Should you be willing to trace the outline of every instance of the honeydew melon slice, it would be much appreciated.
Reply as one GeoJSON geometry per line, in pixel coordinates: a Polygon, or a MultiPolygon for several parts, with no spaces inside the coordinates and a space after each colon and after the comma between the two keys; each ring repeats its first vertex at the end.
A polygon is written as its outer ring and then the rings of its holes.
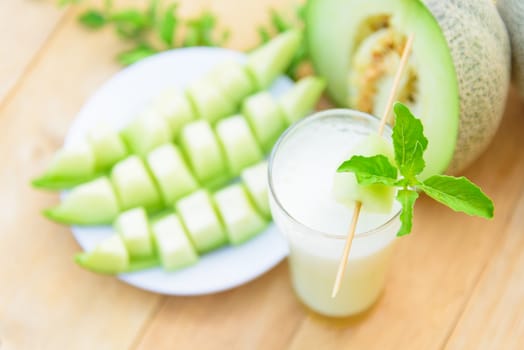
{"type": "Polygon", "coordinates": [[[267,163],[265,161],[245,169],[241,175],[242,182],[246,187],[248,195],[258,210],[265,218],[270,219],[271,215],[269,203],[268,184],[267,163]]]}
{"type": "Polygon", "coordinates": [[[167,120],[170,126],[173,137],[176,140],[183,126],[195,119],[195,113],[187,96],[178,89],[174,88],[170,88],[162,92],[153,102],[152,106],[150,107],[153,113],[158,115],[167,120]]]}
{"type": "Polygon", "coordinates": [[[213,81],[220,92],[235,105],[238,106],[244,98],[255,92],[256,87],[252,79],[246,70],[243,64],[233,61],[226,61],[219,64],[209,73],[209,79],[213,81]]]}
{"type": "Polygon", "coordinates": [[[261,92],[251,96],[244,101],[242,113],[247,119],[256,138],[266,153],[269,152],[280,135],[285,130],[286,126],[285,118],[279,105],[269,92],[261,92]]]}
{"type": "Polygon", "coordinates": [[[123,140],[118,133],[106,125],[101,124],[97,126],[88,133],[87,138],[93,150],[95,161],[95,166],[98,171],[106,171],[119,161],[125,158],[129,154],[123,140]]]}
{"type": "Polygon", "coordinates": [[[321,78],[312,76],[302,79],[294,85],[292,89],[283,94],[279,99],[279,104],[288,125],[292,124],[305,116],[313,110],[325,87],[325,81],[321,78]]]}
{"type": "Polygon", "coordinates": [[[266,44],[253,51],[248,57],[246,65],[247,71],[255,82],[258,90],[266,89],[278,76],[282,74],[290,63],[295,54],[298,49],[303,38],[302,32],[298,30],[289,30],[277,36],[266,44]]]}
{"type": "Polygon", "coordinates": [[[70,188],[94,178],[96,174],[95,165],[95,158],[92,150],[87,142],[82,141],[70,146],[60,149],[54,156],[48,168],[42,176],[33,180],[32,185],[39,188],[58,189],[70,188]]]}
{"type": "Polygon", "coordinates": [[[189,238],[198,253],[205,253],[221,246],[227,243],[227,237],[223,226],[219,219],[209,193],[205,190],[199,190],[177,202],[175,206],[178,214],[183,224],[187,231],[189,238]]]}
{"type": "Polygon", "coordinates": [[[45,210],[44,213],[49,219],[66,224],[79,225],[97,225],[110,224],[117,216],[120,210],[116,195],[110,182],[107,177],[102,177],[76,187],[70,191],[62,202],[56,207],[45,210]]]}
{"type": "Polygon", "coordinates": [[[248,125],[245,119],[241,115],[237,115],[221,120],[216,126],[216,132],[223,149],[231,174],[235,176],[240,174],[241,170],[258,162],[263,159],[263,153],[248,125]]]}
{"type": "Polygon", "coordinates": [[[162,199],[151,176],[145,166],[143,161],[137,156],[133,155],[116,164],[112,170],[111,177],[111,181],[115,189],[116,194],[119,199],[123,210],[131,209],[137,207],[145,207],[148,212],[153,212],[163,207],[162,199]]]}
{"type": "MultiPolygon", "coordinates": [[[[357,201],[362,203],[362,209],[369,212],[388,213],[391,211],[396,193],[393,187],[379,184],[371,185],[359,185],[354,174],[347,172],[336,172],[333,181],[333,195],[336,201],[348,206],[353,207],[357,201]]],[[[348,160],[352,155],[372,156],[380,154],[385,156],[390,160],[391,164],[395,164],[392,146],[388,141],[376,134],[373,134],[366,137],[353,148],[352,154],[348,156],[348,160]]]]}
{"type": "Polygon", "coordinates": [[[226,164],[218,141],[208,121],[201,120],[189,124],[184,127],[181,134],[180,141],[181,146],[187,158],[191,168],[200,182],[209,184],[220,183],[228,176],[226,164]]]}
{"type": "Polygon", "coordinates": [[[122,239],[129,254],[132,259],[145,259],[153,256],[154,252],[151,234],[147,215],[144,209],[140,207],[141,208],[135,208],[124,212],[119,215],[115,222],[115,228],[122,239]]]}
{"type": "Polygon", "coordinates": [[[167,144],[157,148],[148,154],[147,159],[147,164],[151,172],[157,183],[165,203],[170,206],[178,199],[198,189],[199,185],[191,173],[179,149],[172,144],[167,144]]]}
{"type": "Polygon", "coordinates": [[[263,219],[261,215],[256,212],[249,200],[244,188],[241,184],[232,184],[216,192],[213,196],[215,202],[220,216],[225,225],[228,238],[230,243],[236,245],[244,242],[261,232],[267,225],[267,221],[263,219]]]}
{"type": "Polygon", "coordinates": [[[186,233],[178,217],[172,213],[157,220],[152,224],[152,231],[157,251],[163,266],[165,270],[173,270],[194,264],[198,261],[198,256],[186,235],[186,233]]]}
{"type": "Polygon", "coordinates": [[[410,81],[400,93],[399,100],[407,104],[422,121],[429,144],[425,154],[427,166],[421,177],[426,177],[443,171],[458,172],[468,166],[488,145],[499,125],[507,96],[509,76],[509,47],[508,36],[492,2],[487,0],[466,0],[462,1],[446,0],[409,1],[403,0],[310,0],[306,12],[307,43],[316,72],[326,78],[329,93],[338,105],[347,106],[381,116],[383,103],[377,99],[385,99],[388,94],[382,91],[389,89],[388,78],[395,74],[395,58],[400,56],[406,39],[411,33],[415,34],[412,53],[406,70],[410,81]],[[356,67],[356,56],[364,57],[365,67],[356,67]],[[386,30],[390,35],[368,39],[381,30],[386,30]]]}
{"type": "Polygon", "coordinates": [[[132,153],[140,156],[144,156],[153,149],[172,140],[173,136],[168,121],[151,109],[135,118],[122,132],[122,135],[127,145],[132,153]]]}
{"type": "Polygon", "coordinates": [[[97,273],[110,274],[117,274],[126,271],[129,265],[129,256],[123,241],[119,235],[113,235],[100,242],[92,251],[80,253],[75,256],[75,261],[82,267],[97,273]]]}
{"type": "Polygon", "coordinates": [[[213,81],[212,81],[207,76],[190,84],[186,91],[187,97],[191,102],[198,117],[208,121],[213,124],[220,119],[235,113],[236,109],[236,104],[232,101],[219,90],[213,81]]]}

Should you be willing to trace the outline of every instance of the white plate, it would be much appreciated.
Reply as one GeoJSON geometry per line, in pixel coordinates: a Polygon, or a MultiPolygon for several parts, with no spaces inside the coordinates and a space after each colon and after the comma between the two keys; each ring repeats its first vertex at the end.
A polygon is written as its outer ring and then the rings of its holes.
{"type": "MultiPolygon", "coordinates": [[[[66,144],[79,140],[95,125],[102,122],[119,129],[125,125],[157,95],[166,88],[171,87],[183,88],[190,82],[204,74],[218,62],[228,59],[243,61],[246,57],[238,52],[217,48],[189,48],[174,50],[158,54],[143,60],[121,71],[101,87],[87,102],[77,116],[66,138],[66,144]]],[[[136,287],[154,292],[173,295],[201,295],[225,290],[238,286],[254,279],[272,268],[286,256],[288,251],[286,243],[277,231],[273,223],[268,229],[253,239],[239,246],[223,248],[203,256],[196,265],[174,272],[165,272],[160,267],[132,273],[118,275],[119,279],[136,287]]],[[[84,250],[92,250],[100,240],[114,233],[111,227],[71,227],[75,238],[84,250]]],[[[292,84],[289,79],[282,77],[277,80],[270,90],[273,95],[279,95],[290,88],[292,84]]]]}

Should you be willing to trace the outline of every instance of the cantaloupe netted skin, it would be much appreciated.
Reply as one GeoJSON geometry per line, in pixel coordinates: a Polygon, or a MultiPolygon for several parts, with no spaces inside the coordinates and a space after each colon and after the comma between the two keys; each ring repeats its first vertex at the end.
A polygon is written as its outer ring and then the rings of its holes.
{"type": "Polygon", "coordinates": [[[460,120],[458,137],[453,159],[449,165],[448,172],[457,173],[465,169],[487,148],[497,129],[504,111],[509,86],[510,72],[510,50],[509,39],[503,23],[497,12],[494,4],[489,0],[430,0],[424,2],[437,21],[448,43],[458,79],[460,100],[460,120]]]}
{"type": "Polygon", "coordinates": [[[504,21],[510,38],[512,54],[512,70],[513,78],[522,98],[524,98],[524,0],[497,0],[497,7],[501,16],[504,21]]]}

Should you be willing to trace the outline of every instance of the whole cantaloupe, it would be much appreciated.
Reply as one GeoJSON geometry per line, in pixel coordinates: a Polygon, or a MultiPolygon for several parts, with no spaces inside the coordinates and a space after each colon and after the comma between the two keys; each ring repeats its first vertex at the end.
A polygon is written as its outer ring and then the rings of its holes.
{"type": "Polygon", "coordinates": [[[497,0],[497,7],[501,16],[504,21],[509,34],[512,52],[512,71],[514,80],[521,96],[524,98],[524,0],[497,0]]]}
{"type": "Polygon", "coordinates": [[[454,173],[459,172],[472,163],[487,147],[495,134],[503,113],[507,96],[510,74],[510,47],[507,32],[494,4],[488,0],[309,0],[306,13],[306,33],[311,56],[316,72],[326,78],[329,94],[338,105],[351,107],[381,116],[406,38],[413,33],[415,37],[411,56],[398,98],[409,106],[415,114],[422,119],[429,142],[425,155],[427,166],[422,176],[427,176],[446,171],[454,173]]]}

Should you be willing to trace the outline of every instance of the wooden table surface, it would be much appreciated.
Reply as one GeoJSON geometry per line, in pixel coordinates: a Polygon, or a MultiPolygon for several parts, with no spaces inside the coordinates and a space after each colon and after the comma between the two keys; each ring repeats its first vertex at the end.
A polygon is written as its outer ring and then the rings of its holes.
{"type": "MultiPolygon", "coordinates": [[[[414,234],[399,240],[385,292],[374,308],[355,319],[335,322],[310,314],[292,294],[286,261],[251,283],[223,293],[199,297],[168,297],[139,290],[110,277],[100,276],[81,269],[72,262],[72,255],[80,249],[67,228],[45,220],[38,212],[58,202],[55,194],[34,191],[28,184],[30,179],[41,172],[52,154],[61,144],[71,122],[87,98],[105,81],[121,68],[114,62],[114,55],[125,46],[109,30],[93,34],[77,25],[78,8],[56,8],[54,0],[0,0],[0,163],[3,167],[0,177],[0,349],[340,349],[524,349],[524,148],[522,144],[524,129],[524,105],[511,90],[504,120],[491,147],[465,174],[483,187],[496,203],[496,218],[491,221],[472,218],[451,211],[425,198],[417,202],[414,234]]],[[[181,3],[182,13],[195,13],[210,6],[233,31],[230,47],[245,49],[257,43],[256,24],[267,21],[266,8],[271,5],[284,7],[293,1],[188,0],[181,3]]]]}

